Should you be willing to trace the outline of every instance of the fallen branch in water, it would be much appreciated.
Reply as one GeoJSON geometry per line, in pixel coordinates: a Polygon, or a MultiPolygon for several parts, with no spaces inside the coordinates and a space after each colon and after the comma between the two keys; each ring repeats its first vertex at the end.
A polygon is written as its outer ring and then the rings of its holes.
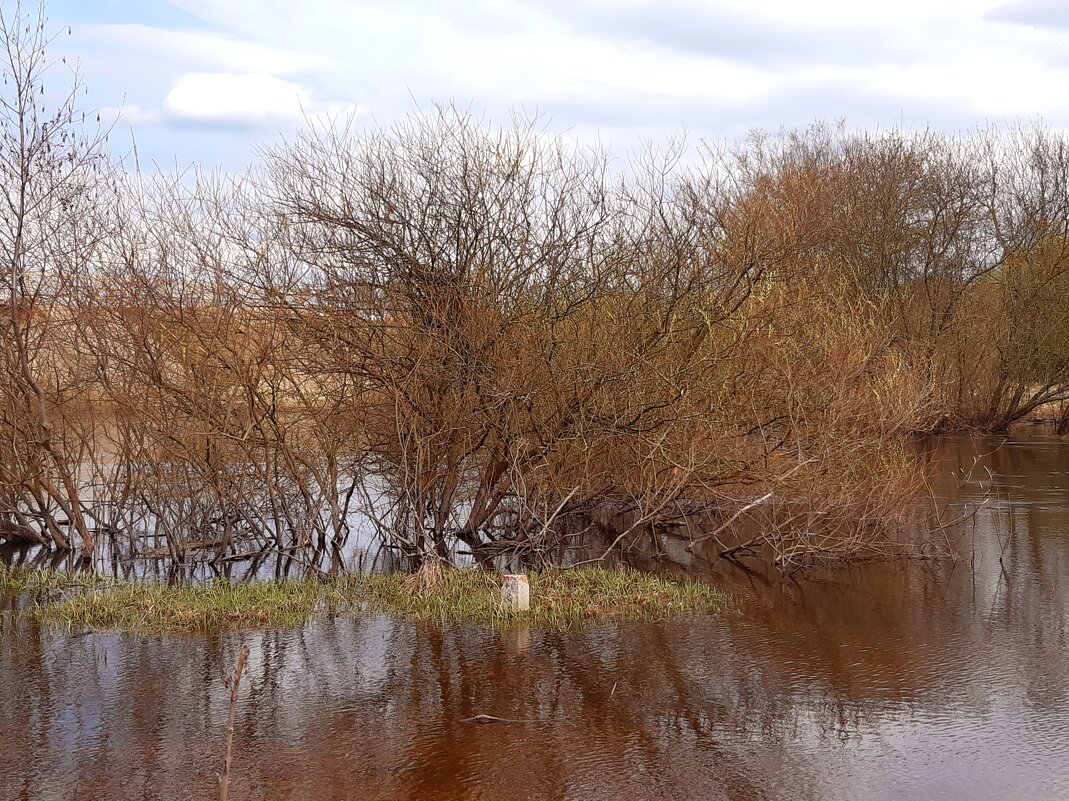
{"type": "MultiPolygon", "coordinates": [[[[747,512],[768,501],[774,496],[774,491],[770,491],[747,504],[735,512],[721,525],[712,532],[706,535],[692,540],[689,544],[690,548],[709,539],[714,539],[721,549],[720,556],[729,557],[735,553],[750,547],[756,540],[751,540],[735,547],[729,548],[722,543],[718,535],[727,529],[740,517],[747,512]]],[[[796,465],[778,478],[776,482],[781,482],[803,467],[815,462],[815,459],[808,459],[796,465]]]]}

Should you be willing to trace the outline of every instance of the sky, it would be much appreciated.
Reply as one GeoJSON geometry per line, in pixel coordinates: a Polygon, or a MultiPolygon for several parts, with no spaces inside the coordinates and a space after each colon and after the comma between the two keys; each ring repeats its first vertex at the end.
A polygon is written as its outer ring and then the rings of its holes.
{"type": "Polygon", "coordinates": [[[80,58],[88,106],[117,121],[110,142],[121,155],[135,141],[141,166],[239,169],[257,163],[259,151],[314,120],[349,120],[358,126],[384,126],[436,103],[453,103],[492,121],[508,122],[510,113],[539,114],[548,128],[624,150],[686,130],[691,139],[723,140],[743,137],[749,130],[804,126],[815,120],[845,120],[849,128],[930,128],[960,132],[987,124],[1039,119],[1055,128],[1069,127],[1069,0],[545,0],[50,0],[45,7],[52,26],[71,25],[71,35],[57,40],[52,55],[80,58]]]}

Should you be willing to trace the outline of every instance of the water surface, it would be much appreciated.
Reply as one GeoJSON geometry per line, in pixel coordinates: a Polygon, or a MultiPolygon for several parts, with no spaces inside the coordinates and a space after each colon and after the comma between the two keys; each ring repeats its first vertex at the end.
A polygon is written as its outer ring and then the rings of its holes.
{"type": "Polygon", "coordinates": [[[296,629],[217,636],[57,635],[31,628],[0,633],[0,737],[8,749],[0,768],[0,799],[217,799],[215,773],[221,766],[228,698],[223,678],[244,641],[252,650],[238,714],[231,799],[1069,799],[1069,443],[1055,438],[1002,443],[991,439],[947,445],[940,495],[963,503],[978,502],[994,483],[992,498],[956,542],[960,559],[859,566],[783,580],[771,574],[718,569],[717,578],[737,595],[736,610],[716,617],[657,623],[618,623],[565,632],[527,631],[496,633],[465,627],[416,626],[382,617],[343,616],[296,629]],[[460,721],[482,712],[531,723],[479,725],[460,721]]]}

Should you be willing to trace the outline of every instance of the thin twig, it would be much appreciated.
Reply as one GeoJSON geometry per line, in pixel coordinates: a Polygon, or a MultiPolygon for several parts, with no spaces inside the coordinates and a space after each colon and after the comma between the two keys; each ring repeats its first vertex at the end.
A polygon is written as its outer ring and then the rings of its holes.
{"type": "MultiPolygon", "coordinates": [[[[712,538],[717,538],[719,534],[728,528],[741,516],[752,509],[766,502],[774,496],[774,491],[770,491],[739,509],[720,526],[712,532],[691,542],[691,546],[712,538]]],[[[809,459],[796,465],[781,476],[776,480],[781,482],[803,467],[816,461],[815,459],[809,459]]],[[[745,548],[747,544],[731,550],[739,550],[745,548]]],[[[718,538],[717,543],[723,547],[718,538]]]]}

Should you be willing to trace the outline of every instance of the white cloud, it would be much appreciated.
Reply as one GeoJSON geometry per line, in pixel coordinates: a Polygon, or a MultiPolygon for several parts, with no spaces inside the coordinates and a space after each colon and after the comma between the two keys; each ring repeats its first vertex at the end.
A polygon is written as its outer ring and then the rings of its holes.
{"type": "Polygon", "coordinates": [[[170,61],[194,65],[203,70],[220,70],[255,73],[260,72],[281,75],[325,69],[329,67],[329,59],[313,52],[272,45],[214,32],[171,30],[139,24],[92,25],[79,35],[101,46],[121,50],[131,65],[149,67],[170,61]]]}
{"type": "Polygon", "coordinates": [[[171,121],[253,128],[298,118],[309,105],[308,92],[298,84],[265,74],[190,73],[180,76],[163,101],[163,111],[166,118],[171,121]]]}
{"type": "Polygon", "coordinates": [[[1069,96],[1059,90],[1069,75],[1069,35],[1052,16],[1044,28],[1004,24],[1038,8],[1056,8],[1056,0],[897,0],[891,5],[851,0],[467,0],[463,3],[401,0],[169,0],[197,31],[135,25],[91,26],[84,71],[92,87],[100,74],[116,88],[100,105],[118,106],[125,91],[129,98],[122,120],[155,132],[146,148],[167,161],[170,147],[184,159],[211,160],[217,154],[203,149],[213,136],[235,153],[247,142],[247,163],[253,161],[253,147],[279,129],[300,124],[302,115],[345,114],[359,107],[386,125],[420,105],[447,101],[502,121],[515,106],[547,115],[552,126],[628,147],[640,136],[662,138],[685,124],[695,137],[720,138],[754,126],[801,126],[818,117],[843,117],[856,126],[910,125],[967,128],[991,119],[1041,114],[1053,125],[1069,125],[1069,96]]]}
{"type": "Polygon", "coordinates": [[[364,113],[356,103],[318,103],[301,84],[262,74],[204,73],[188,73],[179,76],[165,97],[160,110],[145,109],[136,104],[100,108],[101,122],[131,127],[176,126],[187,128],[278,131],[291,129],[300,124],[332,123],[353,119],[364,113]]]}
{"type": "Polygon", "coordinates": [[[152,126],[160,124],[163,120],[163,116],[161,112],[154,110],[146,110],[135,104],[131,104],[120,107],[104,107],[99,110],[101,122],[106,125],[117,125],[138,127],[143,126],[152,126]]]}

